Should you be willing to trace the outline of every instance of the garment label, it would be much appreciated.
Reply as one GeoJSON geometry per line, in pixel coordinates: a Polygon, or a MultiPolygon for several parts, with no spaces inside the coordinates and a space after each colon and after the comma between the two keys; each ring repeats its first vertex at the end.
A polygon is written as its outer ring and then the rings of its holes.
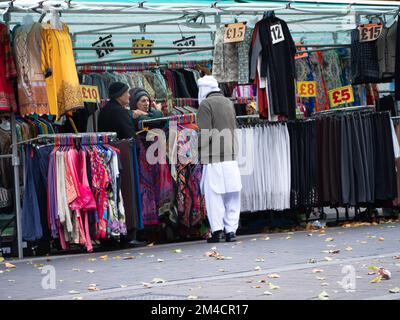
{"type": "Polygon", "coordinates": [[[225,25],[224,39],[224,43],[230,43],[241,42],[243,41],[245,36],[246,24],[242,22],[242,23],[229,24],[225,25]]]}
{"type": "Polygon", "coordinates": [[[280,23],[275,25],[274,25],[270,27],[271,30],[272,44],[276,44],[281,42],[285,40],[281,24],[280,23]]]}
{"type": "Polygon", "coordinates": [[[134,57],[141,56],[147,56],[152,54],[152,50],[150,48],[154,46],[154,40],[145,39],[143,36],[141,39],[133,39],[132,41],[132,45],[133,49],[132,52],[132,56],[136,56],[134,57]],[[134,49],[136,48],[141,48],[139,49],[134,49]]]}
{"type": "Polygon", "coordinates": [[[100,102],[100,96],[99,91],[97,86],[85,85],[81,85],[81,90],[82,94],[83,102],[92,102],[97,103],[95,102],[100,102]]]}
{"type": "Polygon", "coordinates": [[[347,86],[328,91],[331,107],[336,107],[339,105],[346,103],[350,103],[354,102],[354,98],[353,89],[351,85],[347,86]]]}
{"type": "Polygon", "coordinates": [[[381,34],[381,33],[383,29],[383,25],[381,24],[367,24],[365,25],[361,25],[358,27],[359,31],[359,41],[362,42],[367,42],[377,40],[381,34]]]}
{"type": "Polygon", "coordinates": [[[316,97],[316,89],[317,85],[316,81],[298,81],[297,84],[297,88],[298,96],[303,97],[316,97]]]}

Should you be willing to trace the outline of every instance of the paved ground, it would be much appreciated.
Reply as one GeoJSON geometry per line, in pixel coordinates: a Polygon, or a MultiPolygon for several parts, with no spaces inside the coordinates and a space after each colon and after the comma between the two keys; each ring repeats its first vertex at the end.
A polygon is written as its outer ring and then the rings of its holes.
{"type": "Polygon", "coordinates": [[[324,233],[307,231],[302,232],[241,236],[236,244],[219,243],[214,246],[203,241],[163,245],[104,253],[76,255],[8,261],[15,265],[15,268],[7,269],[4,264],[0,264],[0,299],[125,299],[129,300],[174,299],[230,299],[234,300],[255,299],[317,299],[324,290],[330,299],[400,299],[400,293],[390,293],[389,290],[400,286],[400,223],[389,223],[353,228],[327,228],[324,233]],[[370,283],[377,275],[368,275],[370,266],[383,267],[391,271],[391,279],[375,283],[370,283]],[[207,252],[211,253],[214,251],[221,256],[206,256],[207,252]],[[50,270],[55,270],[54,284],[50,276],[54,273],[50,270]],[[345,287],[340,283],[348,283],[351,287],[345,287]],[[340,253],[333,253],[337,249],[340,253]]]}

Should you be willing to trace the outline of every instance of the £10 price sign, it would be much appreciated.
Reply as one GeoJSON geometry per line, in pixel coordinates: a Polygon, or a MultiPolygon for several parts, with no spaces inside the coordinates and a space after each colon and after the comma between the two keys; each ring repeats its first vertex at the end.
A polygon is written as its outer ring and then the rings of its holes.
{"type": "Polygon", "coordinates": [[[100,96],[99,91],[97,86],[85,85],[81,85],[81,90],[83,101],[84,102],[92,102],[97,103],[95,102],[100,102],[100,96]]]}

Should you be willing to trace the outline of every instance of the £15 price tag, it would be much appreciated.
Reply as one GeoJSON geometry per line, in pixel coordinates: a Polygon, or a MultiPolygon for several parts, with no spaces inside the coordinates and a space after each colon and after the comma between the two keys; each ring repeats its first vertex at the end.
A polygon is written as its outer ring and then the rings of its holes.
{"type": "Polygon", "coordinates": [[[85,85],[81,85],[81,90],[83,101],[84,102],[92,102],[97,103],[95,102],[100,102],[100,96],[99,91],[97,86],[85,85]]]}
{"type": "Polygon", "coordinates": [[[354,98],[353,89],[351,85],[350,85],[348,86],[347,86],[332,90],[328,91],[331,107],[335,107],[342,104],[346,103],[350,103],[354,102],[354,98]]]}
{"type": "Polygon", "coordinates": [[[239,23],[229,24],[225,25],[224,38],[224,43],[231,43],[240,42],[244,40],[245,32],[246,28],[246,24],[242,22],[243,23],[239,23]]]}
{"type": "Polygon", "coordinates": [[[143,39],[133,39],[132,42],[133,49],[132,52],[132,56],[147,56],[152,54],[152,50],[149,48],[153,47],[154,43],[154,40],[150,40],[142,38],[143,39]],[[142,47],[147,47],[150,49],[140,48],[142,47]],[[139,49],[134,49],[137,48],[139,49]]]}
{"type": "Polygon", "coordinates": [[[364,42],[373,41],[378,39],[383,29],[383,25],[379,24],[365,24],[367,25],[362,25],[358,27],[359,31],[359,40],[360,42],[364,42]]]}
{"type": "Polygon", "coordinates": [[[299,81],[298,80],[297,85],[298,96],[303,97],[316,97],[317,93],[316,88],[317,88],[317,84],[316,81],[299,81]]]}

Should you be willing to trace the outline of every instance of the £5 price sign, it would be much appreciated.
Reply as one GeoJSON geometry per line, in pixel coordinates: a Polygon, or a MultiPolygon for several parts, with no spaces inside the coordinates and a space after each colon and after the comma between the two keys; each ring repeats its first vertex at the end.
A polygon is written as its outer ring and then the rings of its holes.
{"type": "Polygon", "coordinates": [[[350,103],[354,102],[354,97],[353,90],[351,85],[350,85],[348,86],[347,86],[328,91],[331,107],[336,107],[341,104],[350,103]]]}
{"type": "Polygon", "coordinates": [[[84,102],[92,102],[97,103],[95,102],[100,102],[100,96],[99,91],[97,86],[85,85],[81,85],[81,90],[83,101],[84,102]]]}
{"type": "Polygon", "coordinates": [[[246,24],[242,22],[243,23],[239,23],[229,24],[225,25],[224,39],[224,43],[231,43],[240,42],[244,40],[245,32],[246,28],[246,24]]]}
{"type": "Polygon", "coordinates": [[[381,24],[365,24],[367,25],[362,25],[358,27],[359,31],[359,41],[362,42],[374,41],[374,40],[378,39],[383,29],[383,25],[381,24]]]}
{"type": "Polygon", "coordinates": [[[303,97],[316,97],[317,93],[316,88],[317,88],[317,84],[316,81],[298,81],[297,84],[297,88],[298,96],[303,97]]]}

